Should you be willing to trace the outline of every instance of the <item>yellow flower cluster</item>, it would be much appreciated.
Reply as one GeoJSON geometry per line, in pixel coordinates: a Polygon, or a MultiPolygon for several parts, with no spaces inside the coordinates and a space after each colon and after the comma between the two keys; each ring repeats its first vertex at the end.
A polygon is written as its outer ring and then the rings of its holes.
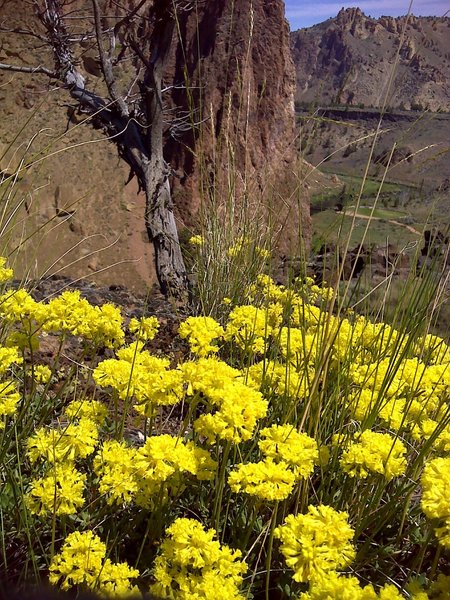
{"type": "Polygon", "coordinates": [[[270,252],[266,249],[258,245],[254,244],[251,238],[247,236],[239,236],[228,250],[227,255],[232,258],[238,256],[244,252],[254,255],[265,260],[270,257],[270,252]]]}
{"type": "Polygon", "coordinates": [[[205,244],[205,240],[203,236],[198,234],[197,235],[191,236],[190,240],[189,238],[189,243],[193,246],[201,247],[205,244]]]}
{"type": "Polygon", "coordinates": [[[22,364],[23,360],[16,347],[0,347],[0,432],[5,426],[6,418],[14,415],[16,411],[20,398],[16,382],[14,379],[9,378],[3,379],[13,365],[22,364]]]}
{"type": "Polygon", "coordinates": [[[46,384],[50,382],[52,376],[52,372],[50,368],[46,365],[37,365],[32,369],[32,373],[36,382],[46,384]]]}
{"type": "Polygon", "coordinates": [[[269,397],[274,397],[282,399],[287,399],[291,402],[296,404],[309,396],[310,388],[310,384],[314,378],[314,370],[310,368],[296,370],[283,363],[272,360],[265,360],[251,366],[247,371],[248,379],[248,384],[263,392],[269,397]]]}
{"type": "Polygon", "coordinates": [[[0,257],[0,283],[4,283],[12,279],[14,275],[13,269],[6,267],[5,267],[7,260],[5,257],[0,257]]]}
{"type": "Polygon", "coordinates": [[[44,331],[53,332],[66,332],[76,336],[80,336],[96,345],[104,345],[108,347],[113,347],[122,343],[124,339],[124,332],[122,328],[122,318],[120,309],[110,304],[105,304],[100,307],[91,305],[88,301],[80,297],[80,291],[66,291],[50,301],[43,310],[44,315],[42,325],[44,331]]]}
{"type": "Polygon", "coordinates": [[[358,435],[355,441],[349,442],[343,452],[340,462],[341,468],[352,477],[358,477],[363,478],[367,477],[370,472],[381,474],[389,481],[394,478],[403,474],[406,467],[406,448],[402,441],[394,438],[390,435],[367,430],[358,435]]]}
{"type": "Polygon", "coordinates": [[[126,447],[124,443],[113,440],[105,441],[94,459],[94,468],[99,478],[99,489],[101,493],[107,495],[109,503],[134,501],[139,506],[148,507],[152,505],[153,497],[164,489],[174,490],[186,485],[186,475],[193,475],[199,480],[210,480],[214,478],[217,464],[206,450],[196,447],[192,441],[183,441],[176,437],[165,434],[150,437],[142,447],[138,449],[126,447]]]}
{"type": "Polygon", "coordinates": [[[193,519],[179,518],[166,530],[166,537],[161,545],[161,554],[157,557],[153,571],[153,575],[156,581],[150,590],[158,597],[175,597],[179,600],[242,600],[246,597],[238,591],[248,566],[241,559],[241,552],[237,550],[231,550],[227,545],[222,545],[214,539],[216,533],[214,529],[205,530],[199,522],[193,519]]]}
{"type": "Polygon", "coordinates": [[[159,322],[157,318],[153,316],[148,317],[143,317],[140,319],[132,318],[128,325],[128,330],[133,333],[138,341],[147,342],[153,340],[158,331],[159,327],[159,322]]]}
{"type": "MultiPolygon", "coordinates": [[[[30,480],[30,488],[25,498],[26,504],[31,513],[41,516],[49,514],[54,514],[58,516],[76,514],[79,508],[83,506],[85,500],[83,494],[87,476],[76,468],[75,461],[85,458],[93,454],[99,438],[98,424],[87,417],[80,414],[78,422],[73,422],[48,429],[41,428],[28,438],[27,449],[27,455],[31,463],[43,463],[45,471],[44,476],[30,480]]],[[[73,414],[77,409],[77,404],[68,407],[66,414],[73,414]]]]}
{"type": "Polygon", "coordinates": [[[71,462],[55,463],[46,473],[43,478],[33,480],[31,483],[31,488],[26,497],[26,504],[31,513],[44,516],[50,513],[58,516],[76,514],[78,510],[84,503],[83,493],[86,480],[86,475],[79,472],[71,462]]]}
{"type": "Polygon", "coordinates": [[[219,348],[216,344],[212,344],[212,342],[223,337],[224,331],[220,324],[216,320],[211,317],[205,316],[189,317],[179,326],[179,333],[180,337],[188,339],[191,351],[200,357],[204,357],[211,353],[217,352],[219,348]]]}
{"type": "Polygon", "coordinates": [[[122,317],[119,309],[111,304],[105,304],[101,307],[93,306],[86,300],[80,297],[80,291],[66,291],[51,300],[47,304],[35,301],[25,289],[6,291],[0,297],[0,316],[10,323],[20,323],[27,333],[35,332],[39,329],[45,332],[67,333],[82,337],[97,346],[113,347],[122,344],[125,335],[122,326],[122,317]]]}
{"type": "Polygon", "coordinates": [[[355,554],[354,548],[350,541],[355,533],[347,521],[348,517],[347,513],[335,511],[332,507],[321,505],[317,507],[309,506],[307,515],[287,515],[284,525],[275,529],[275,536],[281,540],[281,551],[284,556],[287,565],[294,570],[293,580],[300,582],[308,582],[337,569],[346,567],[354,560],[355,554]]]}
{"type": "Polygon", "coordinates": [[[180,401],[183,395],[183,379],[182,372],[178,369],[170,369],[170,360],[153,356],[147,351],[143,349],[143,342],[136,342],[117,351],[117,359],[108,359],[99,363],[93,373],[94,380],[99,386],[112,388],[122,400],[132,397],[136,402],[136,409],[139,413],[149,417],[153,415],[156,406],[166,406],[175,404],[180,401]]]}
{"type": "Polygon", "coordinates": [[[83,398],[78,400],[73,400],[65,409],[64,413],[67,418],[72,421],[76,419],[80,420],[84,417],[99,426],[103,424],[107,416],[108,411],[106,406],[99,401],[83,398]]]}
{"type": "Polygon", "coordinates": [[[309,476],[319,461],[319,453],[316,441],[305,434],[295,431],[291,425],[275,425],[269,428],[262,429],[260,433],[261,438],[258,444],[266,459],[256,463],[240,464],[229,474],[228,482],[234,493],[243,492],[268,501],[278,501],[286,499],[291,493],[296,482],[309,476]]]}
{"type": "Polygon", "coordinates": [[[272,458],[268,458],[257,463],[239,464],[230,474],[228,480],[231,489],[236,493],[243,492],[267,501],[278,501],[286,499],[291,493],[294,487],[296,480],[294,473],[289,468],[289,464],[282,462],[275,462],[272,458]]]}
{"type": "Polygon", "coordinates": [[[210,444],[214,443],[217,438],[237,444],[252,438],[258,421],[267,415],[268,403],[259,391],[252,389],[241,381],[235,380],[224,386],[221,395],[215,394],[208,394],[208,398],[216,409],[215,412],[202,415],[194,421],[194,429],[201,436],[205,437],[210,444]]]}
{"type": "Polygon", "coordinates": [[[225,332],[225,339],[232,340],[240,347],[248,352],[257,353],[263,353],[267,350],[269,337],[277,333],[282,319],[282,308],[281,304],[271,303],[265,308],[258,308],[252,305],[245,305],[234,308],[229,315],[228,321],[225,332]]]}
{"type": "Polygon", "coordinates": [[[422,509],[428,518],[441,521],[442,525],[435,530],[439,541],[445,548],[450,548],[450,456],[443,458],[436,458],[428,462],[425,467],[421,479],[421,483],[423,491],[421,502],[422,509]]]}
{"type": "Polygon", "coordinates": [[[93,453],[98,442],[98,427],[93,421],[85,417],[81,417],[78,423],[71,423],[54,428],[49,429],[43,428],[38,429],[28,440],[28,449],[27,454],[32,463],[42,458],[50,463],[55,463],[68,460],[73,461],[79,458],[85,458],[93,453]]]}
{"type": "Polygon", "coordinates": [[[105,598],[138,598],[142,596],[137,587],[132,585],[130,580],[137,578],[139,574],[138,570],[130,567],[127,563],[113,563],[107,556],[107,548],[100,538],[91,531],[84,532],[73,532],[67,536],[60,553],[55,555],[50,565],[50,575],[49,580],[52,585],[59,585],[64,591],[76,586],[84,586],[105,598]]]}
{"type": "Polygon", "coordinates": [[[319,453],[317,442],[312,438],[306,434],[295,430],[292,425],[275,425],[260,430],[260,440],[258,444],[262,452],[266,457],[271,458],[277,461],[282,461],[289,465],[297,478],[306,478],[313,472],[314,466],[319,463],[319,453]]]}
{"type": "Polygon", "coordinates": [[[311,581],[309,591],[300,594],[298,600],[378,600],[403,600],[404,596],[392,584],[388,584],[383,587],[378,595],[372,584],[362,586],[356,577],[350,576],[343,576],[336,572],[331,571],[323,575],[316,577],[311,581]]]}

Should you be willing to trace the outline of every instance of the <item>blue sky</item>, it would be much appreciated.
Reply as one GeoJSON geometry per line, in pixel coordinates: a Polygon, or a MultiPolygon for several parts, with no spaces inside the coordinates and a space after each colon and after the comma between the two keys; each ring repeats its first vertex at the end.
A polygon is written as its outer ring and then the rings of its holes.
{"type": "MultiPolygon", "coordinates": [[[[397,16],[407,14],[409,6],[408,0],[357,0],[350,2],[327,0],[286,0],[286,16],[289,22],[292,30],[310,26],[314,24],[325,20],[336,15],[342,7],[346,7],[358,6],[367,15],[374,17],[385,15],[397,16]]],[[[418,16],[443,16],[450,8],[450,0],[415,0],[412,6],[412,13],[418,16]]]]}

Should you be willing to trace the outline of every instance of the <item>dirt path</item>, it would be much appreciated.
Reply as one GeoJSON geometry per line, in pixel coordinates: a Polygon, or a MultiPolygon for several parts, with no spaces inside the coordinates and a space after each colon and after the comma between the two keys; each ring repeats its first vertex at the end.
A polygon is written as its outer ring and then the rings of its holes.
{"type": "Polygon", "coordinates": [[[361,213],[352,213],[348,212],[338,211],[337,214],[342,214],[345,216],[352,217],[369,220],[376,220],[380,221],[382,220],[392,224],[400,226],[405,228],[412,233],[417,235],[422,236],[422,232],[419,231],[413,227],[407,224],[391,219],[360,214],[361,213]]]}

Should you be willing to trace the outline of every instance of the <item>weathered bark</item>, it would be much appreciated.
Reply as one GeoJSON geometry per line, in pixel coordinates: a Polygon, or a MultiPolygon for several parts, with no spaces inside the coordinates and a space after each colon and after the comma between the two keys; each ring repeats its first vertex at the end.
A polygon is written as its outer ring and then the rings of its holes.
{"type": "Polygon", "coordinates": [[[154,244],[155,258],[159,266],[157,274],[163,294],[172,294],[176,290],[176,296],[186,293],[188,288],[187,276],[181,252],[173,210],[171,192],[168,178],[169,170],[164,160],[163,154],[164,116],[162,94],[162,80],[173,37],[175,26],[173,15],[169,17],[165,0],[155,3],[155,19],[156,23],[151,40],[151,54],[144,81],[147,118],[150,125],[147,136],[147,146],[152,149],[148,168],[145,174],[145,190],[147,199],[145,219],[148,233],[154,244]],[[171,289],[166,288],[169,277],[171,281],[171,289]]]}
{"type": "MultiPolygon", "coordinates": [[[[101,16],[98,0],[92,0],[94,25],[103,76],[110,97],[106,100],[86,88],[84,77],[78,70],[73,57],[69,34],[66,28],[62,0],[33,0],[39,18],[45,28],[48,43],[53,51],[54,71],[40,65],[35,68],[0,64],[0,68],[21,72],[42,73],[61,81],[74,99],[82,106],[85,113],[92,115],[92,125],[101,127],[105,134],[117,145],[120,157],[130,166],[146,196],[145,224],[149,238],[154,246],[156,272],[162,293],[167,296],[183,302],[188,299],[188,280],[178,237],[169,182],[169,168],[163,157],[164,117],[162,97],[162,79],[165,63],[171,46],[175,23],[172,3],[165,0],[154,0],[150,7],[154,24],[150,43],[151,55],[148,61],[129,31],[128,43],[145,67],[145,75],[141,87],[143,115],[138,120],[133,113],[134,107],[129,105],[119,91],[113,72],[112,52],[104,49],[101,16]]],[[[142,0],[134,10],[129,12],[130,19],[145,4],[142,0]]],[[[129,25],[126,16],[118,25],[129,25]]]]}

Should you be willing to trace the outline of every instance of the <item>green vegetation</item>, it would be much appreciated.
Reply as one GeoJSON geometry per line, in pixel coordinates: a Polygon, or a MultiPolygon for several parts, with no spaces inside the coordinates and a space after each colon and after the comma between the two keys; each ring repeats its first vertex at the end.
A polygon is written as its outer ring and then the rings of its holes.
{"type": "MultiPolygon", "coordinates": [[[[125,321],[116,306],[93,307],[76,292],[66,292],[48,302],[35,302],[25,290],[8,287],[12,272],[2,260],[0,310],[3,325],[0,351],[2,390],[0,398],[2,499],[0,504],[3,577],[25,584],[49,581],[58,587],[94,590],[104,597],[138,597],[149,589],[158,597],[187,598],[187,590],[197,598],[239,599],[250,598],[342,598],[342,591],[351,589],[355,598],[439,598],[435,591],[448,588],[448,580],[434,556],[444,556],[449,547],[448,488],[450,433],[450,349],[443,340],[426,334],[439,282],[424,274],[419,284],[409,281],[393,318],[395,327],[343,311],[335,290],[316,287],[310,279],[286,289],[262,274],[244,292],[247,302],[237,305],[225,298],[226,312],[220,322],[209,316],[190,317],[179,325],[179,336],[187,341],[190,349],[181,357],[152,353],[147,344],[157,336],[158,322],[154,317],[125,321]],[[39,345],[50,336],[59,350],[51,364],[43,363],[39,345]],[[175,409],[181,416],[170,434],[161,432],[160,425],[175,409]],[[141,441],[133,442],[128,428],[131,421],[141,431],[141,441]],[[71,339],[70,362],[61,360],[71,339]]],[[[230,255],[246,256],[245,243],[230,247],[230,255]]],[[[192,243],[207,249],[208,240],[197,237],[192,243]]]]}

